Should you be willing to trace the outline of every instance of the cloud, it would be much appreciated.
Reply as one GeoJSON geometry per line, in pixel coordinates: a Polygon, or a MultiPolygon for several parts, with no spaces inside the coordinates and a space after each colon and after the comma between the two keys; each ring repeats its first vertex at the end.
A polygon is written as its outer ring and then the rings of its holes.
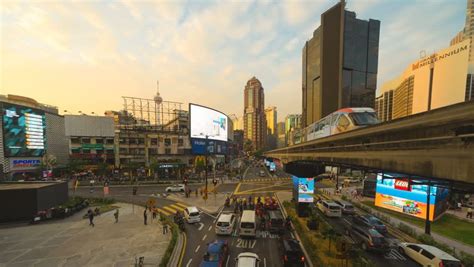
{"type": "MultiPolygon", "coordinates": [[[[122,108],[122,95],[151,98],[156,90],[156,80],[160,80],[160,91],[165,100],[201,103],[229,113],[242,114],[244,85],[254,75],[263,83],[267,105],[277,105],[280,120],[288,113],[301,113],[301,49],[320,23],[320,15],[337,1],[218,1],[124,1],[122,2],[73,2],[35,3],[2,1],[1,37],[9,41],[1,44],[2,61],[1,86],[5,92],[30,96],[48,104],[59,105],[61,109],[91,111],[100,114],[105,110],[122,108]],[[70,98],[70,92],[75,92],[75,98],[70,98]],[[77,99],[89,99],[85,103],[77,99]]],[[[427,3],[396,0],[368,1],[348,1],[348,8],[364,19],[373,18],[382,20],[378,84],[399,74],[421,49],[432,50],[445,46],[463,23],[465,4],[460,1],[452,4],[446,0],[427,3]],[[427,19],[425,14],[435,14],[432,19],[427,19]]]]}

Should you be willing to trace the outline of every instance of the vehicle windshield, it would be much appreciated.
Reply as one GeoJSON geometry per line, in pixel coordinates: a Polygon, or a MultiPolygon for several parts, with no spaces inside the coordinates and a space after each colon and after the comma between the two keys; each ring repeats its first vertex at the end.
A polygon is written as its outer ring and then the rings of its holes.
{"type": "Polygon", "coordinates": [[[443,266],[446,267],[460,267],[462,266],[461,262],[457,261],[446,260],[442,260],[443,266]]]}
{"type": "Polygon", "coordinates": [[[372,239],[373,243],[378,245],[383,244],[383,237],[372,237],[372,239]]]}
{"type": "Polygon", "coordinates": [[[328,207],[330,208],[328,209],[335,210],[340,210],[340,207],[338,206],[334,206],[336,205],[332,206],[332,205],[328,207]]]}
{"type": "Polygon", "coordinates": [[[199,213],[197,212],[192,212],[191,211],[190,216],[199,216],[199,213]]]}
{"type": "Polygon", "coordinates": [[[241,228],[251,229],[255,228],[255,227],[254,223],[246,222],[242,222],[241,224],[241,228]]]}
{"type": "Polygon", "coordinates": [[[217,226],[225,227],[229,226],[229,223],[227,222],[219,222],[218,221],[217,226]]]}
{"type": "Polygon", "coordinates": [[[367,125],[371,125],[376,124],[380,122],[374,112],[357,112],[355,113],[350,113],[349,116],[353,121],[355,125],[362,126],[367,125]]]}
{"type": "Polygon", "coordinates": [[[345,209],[353,209],[355,208],[351,205],[345,205],[345,209]]]}
{"type": "Polygon", "coordinates": [[[383,223],[379,220],[375,218],[371,218],[370,221],[374,224],[379,225],[383,225],[383,223]]]}

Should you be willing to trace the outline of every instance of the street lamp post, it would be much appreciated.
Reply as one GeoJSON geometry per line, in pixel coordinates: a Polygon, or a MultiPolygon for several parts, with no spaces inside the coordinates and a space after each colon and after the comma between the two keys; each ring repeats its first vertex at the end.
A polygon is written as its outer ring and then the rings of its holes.
{"type": "Polygon", "coordinates": [[[207,171],[208,165],[208,137],[210,136],[206,135],[205,136],[205,170],[205,197],[207,201],[208,195],[208,169],[207,171]]]}

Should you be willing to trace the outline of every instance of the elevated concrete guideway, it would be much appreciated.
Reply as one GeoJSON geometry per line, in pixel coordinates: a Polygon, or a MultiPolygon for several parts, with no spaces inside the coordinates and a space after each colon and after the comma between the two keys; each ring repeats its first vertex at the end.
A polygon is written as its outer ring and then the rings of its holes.
{"type": "Polygon", "coordinates": [[[376,170],[382,170],[436,179],[444,179],[474,185],[474,100],[391,121],[368,127],[292,146],[266,152],[265,156],[279,158],[285,163],[298,160],[312,160],[343,165],[354,166],[376,170]]]}

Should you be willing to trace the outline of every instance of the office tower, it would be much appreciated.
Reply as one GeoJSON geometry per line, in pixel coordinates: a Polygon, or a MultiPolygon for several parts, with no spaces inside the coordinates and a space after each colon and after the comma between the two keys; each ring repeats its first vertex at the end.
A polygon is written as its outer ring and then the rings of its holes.
{"type": "Polygon", "coordinates": [[[254,150],[259,150],[265,148],[266,127],[266,123],[264,107],[264,89],[260,81],[256,77],[252,77],[247,83],[244,90],[244,139],[252,141],[253,146],[254,150]]]}
{"type": "Polygon", "coordinates": [[[304,127],[316,121],[341,108],[348,107],[373,107],[377,80],[378,56],[380,21],[371,19],[367,20],[356,19],[356,13],[344,10],[344,0],[331,8],[321,15],[321,25],[315,30],[311,39],[306,42],[302,52],[302,126],[304,127]]]}
{"type": "Polygon", "coordinates": [[[267,149],[272,149],[276,148],[277,142],[277,111],[276,107],[272,106],[265,109],[266,121],[266,127],[267,131],[266,144],[267,149]]]}

